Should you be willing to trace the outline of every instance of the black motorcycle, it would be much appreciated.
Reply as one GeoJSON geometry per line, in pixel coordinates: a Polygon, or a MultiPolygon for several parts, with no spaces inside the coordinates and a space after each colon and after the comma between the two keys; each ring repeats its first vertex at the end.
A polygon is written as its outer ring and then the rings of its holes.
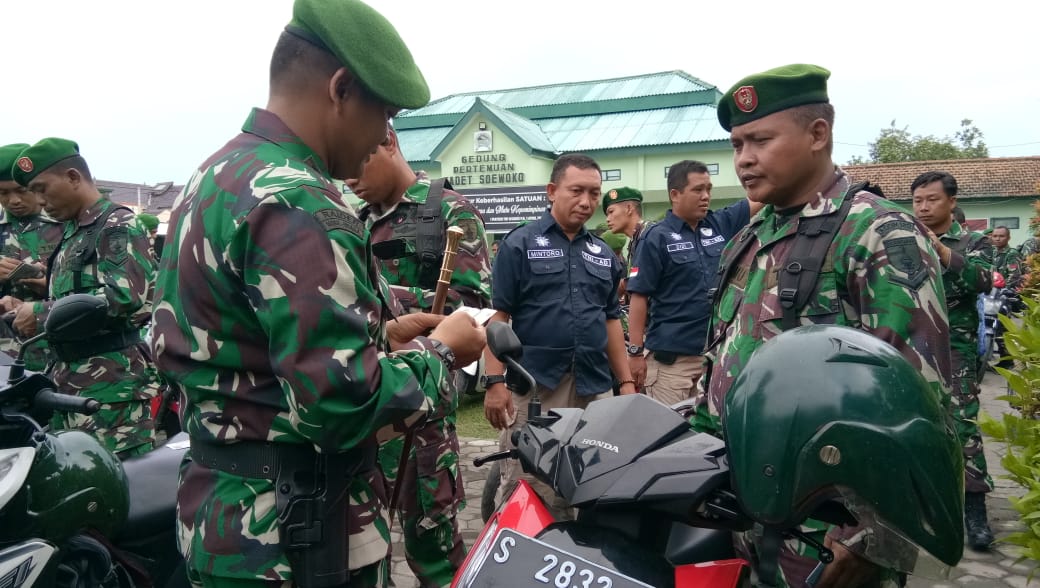
{"type": "MultiPolygon", "coordinates": [[[[0,587],[36,587],[85,588],[188,587],[185,565],[176,543],[175,508],[178,469],[188,445],[186,434],[179,435],[149,453],[121,462],[90,435],[77,431],[50,432],[44,425],[55,411],[93,414],[100,406],[96,400],[54,392],[55,384],[45,375],[26,371],[21,356],[0,369],[0,439],[0,587]]],[[[69,340],[99,332],[107,318],[106,301],[90,295],[72,295],[56,302],[45,323],[44,333],[26,341],[22,349],[38,339],[69,340]]]]}

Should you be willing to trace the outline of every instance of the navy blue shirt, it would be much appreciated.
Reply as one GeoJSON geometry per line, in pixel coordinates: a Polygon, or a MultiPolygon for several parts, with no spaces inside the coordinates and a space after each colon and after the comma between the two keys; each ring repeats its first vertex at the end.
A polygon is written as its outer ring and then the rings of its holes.
{"type": "Polygon", "coordinates": [[[612,383],[606,350],[607,342],[606,320],[619,318],[618,286],[624,270],[607,243],[583,229],[570,241],[547,210],[539,220],[516,228],[501,241],[492,272],[493,308],[511,314],[514,329],[523,345],[522,364],[543,387],[555,388],[566,373],[573,371],[579,397],[610,391],[612,383]]]}
{"type": "Polygon", "coordinates": [[[729,240],[750,221],[750,207],[746,199],[717,211],[711,211],[693,228],[669,211],[664,219],[645,230],[639,245],[627,285],[628,292],[642,294],[649,298],[649,317],[644,346],[649,350],[670,352],[682,355],[701,355],[704,349],[711,310],[709,291],[713,286],[722,251],[729,240]]]}

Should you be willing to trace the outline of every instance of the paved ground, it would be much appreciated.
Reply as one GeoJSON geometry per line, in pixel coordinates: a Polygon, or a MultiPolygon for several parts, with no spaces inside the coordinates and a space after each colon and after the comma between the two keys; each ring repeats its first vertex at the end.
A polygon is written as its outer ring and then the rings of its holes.
{"type": "MultiPolygon", "coordinates": [[[[963,560],[946,580],[913,578],[908,585],[912,588],[936,588],[962,586],[985,588],[1025,587],[1030,567],[1026,564],[1013,565],[1017,555],[1016,547],[999,545],[987,553],[976,553],[966,548],[963,560]]],[[[473,458],[498,450],[496,441],[480,439],[462,439],[463,469],[468,505],[459,518],[466,545],[471,546],[483,526],[479,512],[479,500],[488,466],[478,469],[472,466],[473,458]]],[[[1018,518],[1006,499],[1014,495],[1021,490],[1009,481],[998,477],[1004,473],[999,464],[998,450],[1003,449],[995,443],[986,443],[989,466],[996,483],[996,490],[989,495],[988,506],[992,525],[998,536],[1016,527],[1018,518]]],[[[983,410],[996,415],[1010,410],[1006,403],[994,399],[1004,392],[1004,380],[997,375],[987,374],[983,384],[983,410]]],[[[394,582],[398,588],[412,588],[418,585],[403,558],[399,533],[394,533],[394,556],[392,569],[394,582]]],[[[1040,579],[1032,585],[1040,586],[1040,579]]]]}

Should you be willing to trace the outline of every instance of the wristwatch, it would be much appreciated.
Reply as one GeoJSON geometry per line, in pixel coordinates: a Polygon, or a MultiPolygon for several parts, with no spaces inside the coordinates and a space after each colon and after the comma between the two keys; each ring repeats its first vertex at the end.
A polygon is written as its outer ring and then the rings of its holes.
{"type": "Polygon", "coordinates": [[[627,351],[628,355],[633,356],[639,356],[643,354],[644,350],[644,346],[640,345],[633,345],[629,344],[627,347],[627,351]]]}
{"type": "Polygon", "coordinates": [[[450,347],[438,340],[434,339],[430,339],[433,349],[440,357],[440,358],[449,370],[453,369],[456,362],[456,356],[450,347]]]}
{"type": "Polygon", "coordinates": [[[501,383],[505,383],[506,379],[504,375],[483,375],[482,378],[482,386],[486,389],[493,385],[501,383]]]}

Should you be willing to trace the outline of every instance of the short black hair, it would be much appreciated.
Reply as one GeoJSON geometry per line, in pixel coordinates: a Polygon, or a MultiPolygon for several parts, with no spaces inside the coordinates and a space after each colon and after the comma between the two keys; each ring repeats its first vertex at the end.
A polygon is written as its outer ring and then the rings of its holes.
{"type": "Polygon", "coordinates": [[[963,210],[960,206],[955,206],[952,211],[952,215],[957,222],[961,224],[966,224],[966,218],[965,214],[963,210]]]}
{"type": "Polygon", "coordinates": [[[270,66],[270,81],[272,88],[278,86],[282,87],[296,85],[318,76],[329,78],[342,66],[337,58],[327,51],[287,31],[283,31],[276,44],[272,56],[270,66]]]}
{"type": "Polygon", "coordinates": [[[1004,229],[1008,234],[1010,237],[1010,228],[1005,225],[1000,225],[995,227],[991,230],[995,231],[1000,229],[1004,229]]]}
{"type": "Polygon", "coordinates": [[[829,103],[814,103],[791,108],[790,111],[797,123],[803,127],[807,127],[814,121],[818,119],[823,119],[828,125],[831,130],[831,136],[827,144],[827,149],[828,153],[833,153],[833,132],[835,117],[835,113],[833,105],[829,103]]]}
{"type": "Polygon", "coordinates": [[[573,167],[583,170],[594,169],[598,172],[602,172],[600,166],[590,157],[584,154],[578,153],[569,153],[560,156],[554,163],[551,173],[550,183],[557,184],[568,168],[573,167]]]}
{"type": "Polygon", "coordinates": [[[950,198],[956,197],[958,190],[957,181],[951,174],[941,171],[931,171],[920,174],[912,183],[910,188],[911,194],[920,187],[936,182],[941,182],[943,192],[950,198]]]}
{"type": "Polygon", "coordinates": [[[81,155],[76,155],[62,160],[57,163],[48,170],[59,174],[63,174],[70,169],[75,169],[87,182],[92,183],[94,181],[87,163],[81,155]]]}
{"type": "Polygon", "coordinates": [[[688,185],[688,175],[691,173],[710,173],[708,168],[703,162],[692,160],[683,160],[670,166],[668,173],[667,184],[669,191],[673,189],[680,192],[688,185]]]}

